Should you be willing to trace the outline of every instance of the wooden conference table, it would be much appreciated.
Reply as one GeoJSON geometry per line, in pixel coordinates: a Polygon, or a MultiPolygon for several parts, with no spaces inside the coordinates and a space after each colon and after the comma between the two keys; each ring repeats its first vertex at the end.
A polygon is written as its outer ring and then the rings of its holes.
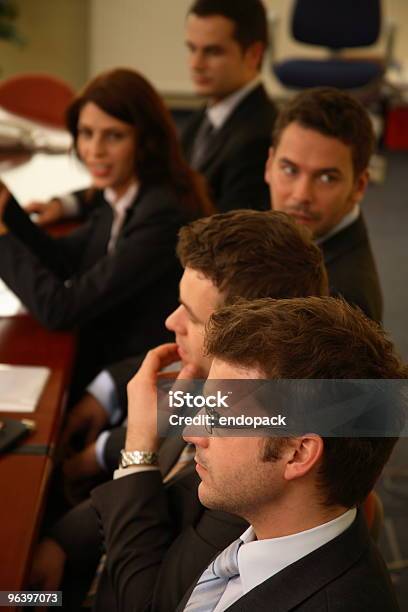
{"type": "MultiPolygon", "coordinates": [[[[0,455],[0,590],[21,590],[27,587],[27,579],[30,569],[33,549],[36,543],[45,503],[48,485],[53,464],[54,451],[58,438],[75,355],[75,338],[73,334],[62,332],[48,332],[29,315],[0,316],[0,364],[44,366],[52,370],[34,413],[0,413],[0,417],[28,418],[34,420],[36,429],[12,452],[0,455]]],[[[60,151],[66,149],[66,154],[51,155],[0,148],[0,179],[5,181],[22,203],[31,199],[46,200],[52,195],[82,188],[89,184],[89,176],[81,169],[68,152],[70,138],[68,134],[41,126],[42,139],[60,151]]],[[[58,235],[72,229],[72,224],[65,224],[52,229],[50,233],[58,235]]],[[[0,108],[0,120],[9,121],[8,116],[0,108]]]]}
{"type": "MultiPolygon", "coordinates": [[[[51,372],[34,413],[0,413],[0,417],[28,418],[34,420],[36,428],[12,453],[0,455],[0,590],[20,590],[27,586],[27,579],[30,569],[32,554],[37,538],[45,503],[48,484],[52,469],[54,452],[58,437],[75,355],[75,339],[72,333],[48,332],[29,315],[0,316],[0,363],[7,364],[41,366],[49,367],[51,372]]],[[[34,126],[36,135],[41,127],[41,141],[46,142],[60,153],[52,155],[39,152],[5,149],[0,138],[0,177],[23,204],[31,199],[46,200],[56,193],[63,193],[86,187],[89,183],[89,177],[68,152],[70,137],[64,132],[47,129],[43,126],[34,126]],[[63,155],[64,146],[67,152],[63,155]]],[[[72,229],[72,224],[64,224],[52,229],[50,233],[58,235],[72,229]]],[[[0,108],[0,123],[9,120],[0,108]]]]}
{"type": "Polygon", "coordinates": [[[33,550],[36,540],[46,497],[47,487],[52,468],[54,450],[60,428],[75,352],[75,339],[73,334],[62,332],[49,332],[42,328],[29,314],[10,317],[0,317],[0,363],[20,365],[41,365],[50,368],[51,372],[34,413],[3,413],[4,417],[28,418],[35,421],[36,430],[11,452],[0,456],[0,488],[1,492],[0,513],[0,549],[1,553],[0,574],[0,590],[21,590],[25,588],[33,550]]]}

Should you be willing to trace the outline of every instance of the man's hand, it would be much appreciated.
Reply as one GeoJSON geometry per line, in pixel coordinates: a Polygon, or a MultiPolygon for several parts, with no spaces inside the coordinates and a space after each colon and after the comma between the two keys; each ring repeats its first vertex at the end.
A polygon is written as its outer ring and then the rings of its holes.
{"type": "Polygon", "coordinates": [[[29,215],[33,213],[37,215],[35,222],[39,225],[45,225],[54,223],[63,219],[63,209],[62,202],[58,198],[54,198],[48,202],[42,202],[34,201],[25,206],[25,210],[29,215]]]}
{"type": "MultiPolygon", "coordinates": [[[[180,359],[176,343],[168,343],[155,348],[148,352],[141,366],[136,374],[127,385],[128,403],[128,421],[126,443],[126,451],[140,450],[156,452],[159,447],[159,439],[157,431],[157,379],[162,369],[180,359]]],[[[193,378],[197,370],[191,365],[185,365],[178,378],[193,378]]]]}
{"type": "Polygon", "coordinates": [[[95,441],[99,434],[107,425],[109,420],[107,412],[95,397],[89,393],[85,393],[77,405],[69,413],[65,427],[63,431],[61,442],[61,446],[64,450],[69,446],[73,436],[80,435],[84,435],[84,448],[95,441]]]}
{"type": "Polygon", "coordinates": [[[39,544],[35,552],[33,562],[29,583],[30,587],[37,590],[49,591],[58,590],[61,583],[66,559],[66,554],[56,541],[49,538],[44,538],[39,544]]]}
{"type": "Polygon", "coordinates": [[[97,460],[96,453],[96,446],[94,442],[88,446],[82,451],[65,460],[63,464],[63,473],[69,482],[77,482],[84,479],[91,478],[100,474],[102,470],[97,460]]]}

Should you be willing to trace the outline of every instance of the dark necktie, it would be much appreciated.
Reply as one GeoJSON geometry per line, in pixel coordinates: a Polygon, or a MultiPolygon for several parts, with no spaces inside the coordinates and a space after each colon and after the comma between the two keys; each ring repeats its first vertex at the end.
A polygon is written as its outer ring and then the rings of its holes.
{"type": "Polygon", "coordinates": [[[212,124],[207,115],[205,115],[196,136],[190,161],[191,165],[194,169],[198,169],[205,158],[210,144],[212,140],[215,130],[212,124]]]}

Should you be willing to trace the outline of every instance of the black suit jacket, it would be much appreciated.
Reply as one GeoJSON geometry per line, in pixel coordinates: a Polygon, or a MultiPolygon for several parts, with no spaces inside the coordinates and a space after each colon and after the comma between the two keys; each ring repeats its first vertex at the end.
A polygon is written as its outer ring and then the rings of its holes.
{"type": "MultiPolygon", "coordinates": [[[[288,612],[292,611],[305,612],[395,612],[399,609],[385,565],[369,535],[363,516],[360,512],[353,524],[339,536],[281,571],[256,587],[226,609],[232,612],[251,612],[255,610],[261,612],[288,612]]],[[[182,612],[192,590],[191,588],[175,611],[182,612]]]]}
{"type": "MultiPolygon", "coordinates": [[[[259,85],[241,101],[215,136],[205,158],[196,169],[204,175],[209,185],[211,194],[217,209],[221,212],[242,208],[265,210],[270,208],[269,190],[264,180],[264,171],[271,140],[272,131],[277,112],[274,105],[267,95],[263,86],[259,85]]],[[[181,139],[186,159],[190,160],[198,131],[206,110],[201,110],[193,115],[185,127],[181,139]]]]}
{"type": "MultiPolygon", "coordinates": [[[[163,485],[161,472],[146,472],[128,476],[99,487],[91,493],[91,502],[98,515],[107,553],[106,573],[101,581],[94,608],[98,611],[120,611],[149,609],[153,592],[155,601],[153,609],[167,612],[175,610],[190,585],[216,555],[241,534],[249,526],[243,520],[226,513],[208,510],[202,506],[198,499],[197,492],[199,481],[194,464],[190,462],[168,485],[163,485]],[[112,494],[118,503],[113,503],[112,494]],[[161,586],[156,588],[157,581],[161,586]]],[[[180,455],[184,441],[168,438],[161,450],[161,470],[165,473],[180,455]]]]}
{"type": "MultiPolygon", "coordinates": [[[[200,508],[193,489],[175,490],[179,503],[176,516],[172,516],[171,500],[163,487],[159,473],[146,472],[114,481],[96,489],[92,495],[92,502],[100,518],[108,553],[107,569],[111,585],[115,593],[118,611],[169,612],[175,610],[181,612],[198,578],[220,549],[222,539],[225,547],[245,530],[245,524],[229,523],[234,517],[200,508]],[[186,590],[188,578],[193,578],[190,588],[186,590]]],[[[348,530],[333,540],[277,574],[248,593],[228,609],[232,612],[252,612],[258,610],[285,612],[292,610],[307,612],[361,612],[367,610],[371,612],[392,612],[398,609],[386,568],[369,536],[363,516],[359,514],[357,519],[348,530]]],[[[95,610],[107,610],[102,588],[95,610]]],[[[178,482],[187,482],[186,473],[178,482]]],[[[196,486],[197,480],[191,475],[196,486]]]]}
{"type": "Polygon", "coordinates": [[[82,363],[78,370],[88,372],[88,379],[108,364],[139,353],[170,338],[163,325],[166,316],[176,307],[181,269],[175,255],[178,228],[191,219],[182,210],[174,194],[166,187],[141,188],[128,214],[119,235],[114,253],[108,254],[107,249],[112,221],[112,210],[100,191],[96,193],[92,213],[85,224],[70,234],[58,239],[53,239],[32,223],[15,201],[10,200],[6,208],[4,219],[11,232],[0,237],[0,275],[9,287],[17,294],[28,309],[44,326],[53,329],[71,329],[79,326],[82,363]]]}
{"type": "Polygon", "coordinates": [[[377,270],[370,244],[366,226],[361,214],[356,221],[321,244],[329,279],[330,294],[335,296],[340,295],[344,297],[347,302],[359,306],[369,317],[378,322],[382,321],[383,307],[382,294],[377,270]]]}

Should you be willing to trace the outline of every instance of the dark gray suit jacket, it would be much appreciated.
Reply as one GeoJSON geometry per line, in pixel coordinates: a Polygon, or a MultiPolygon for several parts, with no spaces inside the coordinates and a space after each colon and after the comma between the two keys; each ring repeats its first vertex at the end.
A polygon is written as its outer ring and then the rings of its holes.
{"type": "MultiPolygon", "coordinates": [[[[221,212],[242,208],[252,208],[265,211],[270,208],[269,190],[264,180],[264,171],[270,145],[273,126],[277,115],[276,107],[268,97],[263,86],[259,85],[241,101],[217,133],[205,157],[196,169],[205,176],[209,185],[211,194],[217,209],[221,212]]],[[[181,141],[186,158],[190,161],[197,134],[206,111],[202,110],[193,115],[183,130],[181,141]]]]}
{"type": "MultiPolygon", "coordinates": [[[[93,491],[92,502],[100,518],[108,552],[107,569],[111,585],[116,595],[117,609],[123,612],[157,612],[182,611],[196,581],[218,551],[222,540],[230,542],[244,531],[246,526],[227,522],[229,515],[201,509],[199,523],[185,510],[197,504],[193,491],[178,492],[178,515],[172,517],[170,500],[166,494],[158,473],[145,472],[106,484],[93,491]],[[195,577],[183,596],[177,601],[195,571],[195,577]]],[[[363,516],[359,513],[358,518],[348,530],[333,540],[277,574],[248,593],[229,608],[233,612],[252,612],[258,610],[285,612],[292,610],[307,612],[395,612],[398,608],[386,568],[368,533],[363,516]]],[[[104,611],[106,599],[100,594],[96,610],[104,611]]]]}
{"type": "Polygon", "coordinates": [[[330,294],[334,296],[342,295],[348,303],[358,305],[364,313],[377,322],[381,322],[383,311],[383,302],[379,279],[365,223],[361,214],[356,221],[320,245],[323,252],[325,264],[328,271],[330,294]]]}
{"type": "Polygon", "coordinates": [[[133,609],[141,611],[150,600],[158,574],[164,572],[169,587],[157,594],[159,609],[167,612],[175,609],[190,585],[212,559],[247,528],[247,524],[239,518],[222,512],[210,511],[200,504],[197,494],[199,479],[192,462],[167,484],[163,484],[162,478],[176,462],[185,444],[180,438],[166,438],[159,452],[160,472],[146,472],[121,478],[95,489],[90,500],[85,501],[63,517],[47,534],[58,542],[68,556],[64,587],[65,610],[76,611],[89,586],[102,551],[103,538],[109,551],[108,570],[102,575],[94,607],[98,612],[133,609]],[[126,558],[119,561],[117,574],[112,581],[110,577],[110,558],[116,562],[124,551],[126,558]],[[134,583],[133,576],[138,576],[134,583]]]}
{"type": "MultiPolygon", "coordinates": [[[[395,612],[399,609],[388,573],[383,561],[369,536],[363,516],[360,512],[353,524],[339,536],[262,583],[231,605],[227,610],[233,612],[251,612],[255,611],[274,612],[360,612],[395,612]]],[[[175,611],[182,612],[192,590],[191,588],[175,611]]],[[[152,606],[151,611],[159,609],[152,606]]]]}

